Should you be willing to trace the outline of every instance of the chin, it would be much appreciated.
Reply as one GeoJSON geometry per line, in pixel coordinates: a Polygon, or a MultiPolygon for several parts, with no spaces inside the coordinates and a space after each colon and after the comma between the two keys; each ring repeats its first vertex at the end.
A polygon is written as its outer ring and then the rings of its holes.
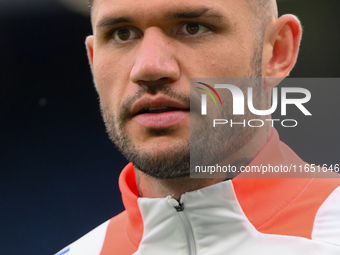
{"type": "Polygon", "coordinates": [[[188,142],[186,143],[173,143],[172,146],[166,145],[153,144],[151,148],[143,147],[135,150],[125,151],[125,155],[129,161],[133,162],[136,167],[143,172],[147,174],[156,178],[163,179],[173,179],[189,175],[190,171],[190,147],[188,142]]]}

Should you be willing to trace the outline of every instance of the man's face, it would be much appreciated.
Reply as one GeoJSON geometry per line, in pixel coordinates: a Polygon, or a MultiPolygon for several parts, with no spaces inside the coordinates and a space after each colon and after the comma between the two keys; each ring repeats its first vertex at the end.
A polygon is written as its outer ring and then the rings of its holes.
{"type": "Polygon", "coordinates": [[[226,77],[239,78],[261,76],[261,47],[258,47],[258,35],[254,32],[253,15],[245,0],[167,0],[96,0],[92,13],[92,21],[94,37],[86,40],[96,87],[100,97],[101,106],[108,133],[117,146],[129,160],[135,163],[136,167],[149,174],[161,178],[174,178],[188,174],[190,135],[190,78],[222,78],[226,77]],[[258,70],[254,70],[254,63],[258,63],[258,70]]]}

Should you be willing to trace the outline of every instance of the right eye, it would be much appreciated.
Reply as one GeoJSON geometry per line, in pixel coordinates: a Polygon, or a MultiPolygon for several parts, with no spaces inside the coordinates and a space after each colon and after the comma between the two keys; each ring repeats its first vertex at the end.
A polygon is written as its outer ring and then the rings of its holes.
{"type": "Polygon", "coordinates": [[[128,28],[120,28],[115,30],[112,36],[115,41],[120,42],[128,42],[126,41],[137,39],[141,37],[137,32],[132,29],[128,28]]]}

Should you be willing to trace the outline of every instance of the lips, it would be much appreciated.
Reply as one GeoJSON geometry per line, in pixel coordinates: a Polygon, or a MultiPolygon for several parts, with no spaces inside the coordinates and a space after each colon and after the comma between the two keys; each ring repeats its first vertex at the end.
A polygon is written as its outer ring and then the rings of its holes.
{"type": "Polygon", "coordinates": [[[187,118],[189,118],[189,113],[190,108],[186,104],[165,96],[159,96],[155,97],[146,97],[136,101],[132,108],[132,119],[145,128],[160,129],[168,128],[173,127],[179,124],[187,118]]]}
{"type": "Polygon", "coordinates": [[[139,112],[139,114],[150,113],[161,113],[171,111],[181,110],[180,109],[173,107],[148,107],[146,108],[145,108],[139,112]]]}

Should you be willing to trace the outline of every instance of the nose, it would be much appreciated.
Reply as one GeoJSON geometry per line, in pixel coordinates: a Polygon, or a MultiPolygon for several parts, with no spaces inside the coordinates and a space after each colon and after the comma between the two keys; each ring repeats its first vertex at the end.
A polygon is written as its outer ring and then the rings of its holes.
{"type": "Polygon", "coordinates": [[[144,35],[140,43],[137,47],[135,58],[135,61],[130,74],[130,78],[133,83],[142,84],[150,84],[156,81],[162,80],[164,82],[169,83],[175,81],[179,79],[180,73],[180,69],[177,61],[175,57],[174,47],[173,47],[171,39],[164,34],[162,30],[153,27],[146,30],[144,35]]]}

